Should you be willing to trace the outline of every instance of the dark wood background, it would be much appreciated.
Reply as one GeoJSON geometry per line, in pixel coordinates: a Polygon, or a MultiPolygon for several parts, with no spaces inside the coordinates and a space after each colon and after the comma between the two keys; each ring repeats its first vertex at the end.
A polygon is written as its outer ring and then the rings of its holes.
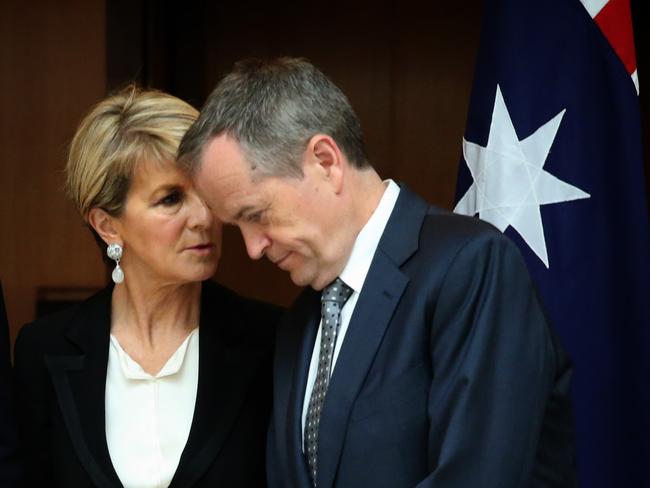
{"type": "MultiPolygon", "coordinates": [[[[220,2],[145,0],[83,0],[39,1],[0,0],[0,148],[0,232],[0,278],[3,282],[13,335],[19,326],[33,318],[39,290],[66,286],[76,288],[101,287],[106,278],[98,248],[61,192],[63,168],[67,146],[82,115],[108,93],[132,81],[167,91],[200,107],[216,82],[242,57],[287,55],[308,57],[346,92],[361,120],[371,160],[382,176],[402,181],[434,204],[451,209],[480,29],[482,0],[469,0],[464,2],[335,0],[330,2],[220,2]]],[[[224,251],[217,278],[242,293],[287,305],[298,292],[286,275],[265,262],[250,262],[237,232],[231,228],[225,233],[224,251]]],[[[645,0],[634,0],[641,99],[646,138],[649,142],[650,100],[643,88],[649,57],[647,26],[641,24],[640,6],[645,0]]]]}

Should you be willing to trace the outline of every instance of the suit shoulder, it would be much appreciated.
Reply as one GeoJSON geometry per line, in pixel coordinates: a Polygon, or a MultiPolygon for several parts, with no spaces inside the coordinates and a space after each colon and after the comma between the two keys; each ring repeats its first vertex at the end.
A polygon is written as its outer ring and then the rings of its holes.
{"type": "Polygon", "coordinates": [[[249,318],[265,317],[269,320],[279,320],[284,310],[283,307],[263,301],[242,296],[236,292],[218,283],[211,281],[207,281],[203,283],[202,301],[206,302],[208,307],[218,303],[231,309],[235,309],[241,314],[249,318]]]}
{"type": "Polygon", "coordinates": [[[28,347],[36,347],[40,348],[44,351],[49,350],[57,350],[65,336],[68,329],[78,315],[88,311],[97,307],[105,307],[108,299],[110,300],[112,289],[109,287],[101,290],[85,300],[77,304],[45,316],[38,318],[32,322],[25,324],[19,331],[16,340],[15,347],[16,353],[25,346],[28,347]]]}
{"type": "Polygon", "coordinates": [[[497,270],[504,266],[512,266],[527,273],[525,264],[518,248],[510,239],[490,224],[473,217],[459,215],[434,207],[430,207],[423,219],[419,232],[417,250],[407,261],[402,264],[402,269],[413,278],[425,282],[442,280],[453,267],[455,276],[462,269],[469,278],[479,270],[488,267],[497,270]]]}
{"type": "Polygon", "coordinates": [[[456,214],[431,205],[423,222],[420,237],[421,248],[444,248],[457,251],[468,246],[478,248],[496,245],[518,253],[518,249],[512,241],[491,224],[474,217],[456,214]]]}
{"type": "Polygon", "coordinates": [[[440,234],[460,237],[487,236],[504,236],[501,232],[491,224],[487,222],[474,217],[453,213],[447,210],[434,206],[430,206],[425,217],[424,224],[425,227],[432,226],[436,227],[440,234]]]}
{"type": "Polygon", "coordinates": [[[37,344],[35,343],[51,344],[57,342],[58,339],[64,335],[70,322],[80,309],[81,304],[77,304],[45,316],[38,318],[32,322],[25,324],[19,331],[16,340],[16,348],[21,343],[37,344]]]}
{"type": "Polygon", "coordinates": [[[230,342],[245,342],[272,345],[275,330],[284,312],[282,307],[262,301],[245,297],[222,285],[215,282],[210,281],[203,284],[202,299],[202,313],[220,323],[219,327],[223,338],[230,342]]]}

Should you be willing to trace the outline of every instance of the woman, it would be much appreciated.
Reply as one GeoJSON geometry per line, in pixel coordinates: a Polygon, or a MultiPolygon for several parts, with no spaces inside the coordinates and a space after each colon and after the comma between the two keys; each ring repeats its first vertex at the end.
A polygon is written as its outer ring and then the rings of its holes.
{"type": "Polygon", "coordinates": [[[231,487],[264,485],[264,441],[271,401],[271,338],[280,312],[278,308],[245,299],[207,280],[215,273],[220,254],[221,228],[196,192],[189,177],[175,165],[174,157],[182,136],[198,115],[191,106],[167,94],[130,88],[100,103],[82,122],[72,142],[66,172],[68,193],[114,264],[113,285],[74,308],[24,326],[15,345],[18,407],[26,486],[97,487],[231,487]]]}

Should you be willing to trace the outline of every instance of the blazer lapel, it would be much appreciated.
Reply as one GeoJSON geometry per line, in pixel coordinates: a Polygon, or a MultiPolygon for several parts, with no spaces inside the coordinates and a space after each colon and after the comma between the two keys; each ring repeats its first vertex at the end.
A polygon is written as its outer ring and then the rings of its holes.
{"type": "Polygon", "coordinates": [[[169,488],[193,486],[204,474],[218,455],[240,412],[251,383],[258,373],[261,357],[254,356],[252,352],[233,346],[228,348],[220,334],[220,324],[237,325],[236,311],[225,305],[218,295],[206,297],[204,284],[202,300],[199,339],[199,374],[196,403],[190,433],[174,476],[169,488]]]}
{"type": "Polygon", "coordinates": [[[80,349],[79,354],[67,355],[46,355],[45,361],[50,374],[58,402],[76,454],[96,486],[104,488],[122,486],[110,460],[105,433],[105,387],[109,344],[112,286],[98,294],[82,305],[73,319],[67,335],[68,339],[80,349]]]}
{"type": "Polygon", "coordinates": [[[420,229],[427,210],[426,203],[402,187],[398,200],[385,229],[375,254],[353,314],[331,379],[320,420],[318,455],[318,487],[325,488],[333,486],[338,465],[342,450],[350,412],[362,386],[394,312],[409,281],[399,268],[417,249],[420,229]]]}

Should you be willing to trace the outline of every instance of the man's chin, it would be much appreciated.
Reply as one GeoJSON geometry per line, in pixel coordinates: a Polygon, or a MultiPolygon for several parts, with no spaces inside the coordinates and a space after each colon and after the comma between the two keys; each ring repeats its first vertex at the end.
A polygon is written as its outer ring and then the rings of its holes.
{"type": "Polygon", "coordinates": [[[291,281],[297,286],[302,287],[306,286],[311,285],[311,281],[308,277],[303,274],[305,273],[300,273],[300,270],[295,270],[289,271],[291,281]]]}
{"type": "Polygon", "coordinates": [[[324,276],[317,276],[319,275],[311,277],[311,279],[306,279],[302,281],[302,284],[298,284],[296,280],[292,279],[298,286],[309,286],[316,291],[320,291],[336,279],[337,277],[331,278],[324,276]]]}
{"type": "Polygon", "coordinates": [[[316,290],[322,289],[326,285],[319,286],[320,282],[317,275],[310,272],[303,267],[296,267],[289,271],[291,280],[296,286],[303,287],[309,286],[316,290]]]}
{"type": "Polygon", "coordinates": [[[307,266],[297,266],[289,271],[291,281],[297,286],[302,287],[309,286],[315,290],[319,291],[336,279],[336,276],[330,277],[323,273],[318,273],[318,270],[311,269],[307,266]]]}

